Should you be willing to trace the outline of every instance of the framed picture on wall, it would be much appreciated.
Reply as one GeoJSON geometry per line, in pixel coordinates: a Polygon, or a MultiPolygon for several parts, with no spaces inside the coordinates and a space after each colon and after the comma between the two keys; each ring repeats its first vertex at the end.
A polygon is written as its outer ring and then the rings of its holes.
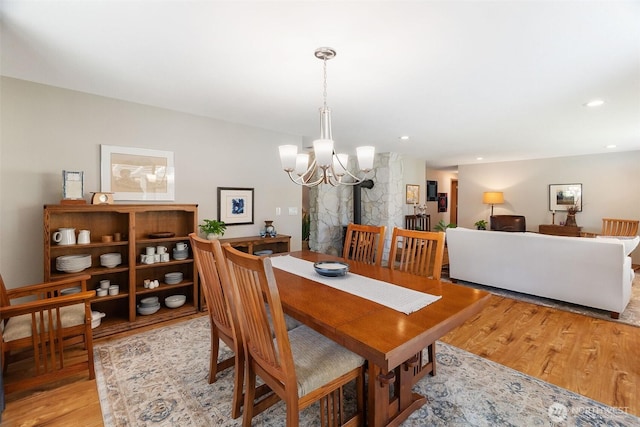
{"type": "Polygon", "coordinates": [[[438,193],[438,212],[447,212],[448,205],[447,194],[448,193],[438,193]]]}
{"type": "Polygon", "coordinates": [[[420,199],[419,200],[419,196],[420,186],[418,185],[410,184],[406,184],[406,204],[418,204],[420,199]]]}
{"type": "Polygon", "coordinates": [[[438,185],[437,181],[426,180],[426,201],[437,201],[438,193],[438,185]]]}
{"type": "Polygon", "coordinates": [[[101,192],[112,192],[115,200],[146,201],[173,201],[175,197],[175,179],[174,156],[173,152],[157,150],[128,147],[101,145],[101,192]]]}
{"type": "Polygon", "coordinates": [[[582,212],[582,184],[549,184],[549,211],[567,211],[569,207],[576,207],[578,212],[582,212]]]}
{"type": "Polygon", "coordinates": [[[223,222],[227,225],[233,225],[254,224],[254,188],[249,188],[217,187],[218,209],[218,220],[223,222]]]}

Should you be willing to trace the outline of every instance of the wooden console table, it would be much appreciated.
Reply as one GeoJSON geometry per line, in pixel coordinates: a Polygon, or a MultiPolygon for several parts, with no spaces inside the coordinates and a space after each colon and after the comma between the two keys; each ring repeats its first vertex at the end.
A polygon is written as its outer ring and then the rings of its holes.
{"type": "Polygon", "coordinates": [[[228,243],[233,247],[241,251],[253,254],[257,251],[269,249],[275,253],[286,252],[290,252],[290,242],[291,236],[278,234],[274,237],[265,237],[255,236],[232,238],[227,238],[219,239],[221,244],[228,243]]]}
{"type": "Polygon", "coordinates": [[[576,226],[555,225],[545,224],[540,224],[539,227],[539,233],[542,234],[562,236],[576,237],[580,237],[580,234],[582,227],[576,226]]]}

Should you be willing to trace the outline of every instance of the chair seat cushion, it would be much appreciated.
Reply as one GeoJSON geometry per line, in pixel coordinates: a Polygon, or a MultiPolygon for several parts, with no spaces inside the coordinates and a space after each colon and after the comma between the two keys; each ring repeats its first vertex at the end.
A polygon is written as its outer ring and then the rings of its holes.
{"type": "MultiPolygon", "coordinates": [[[[32,322],[30,313],[18,316],[9,319],[3,332],[3,341],[8,342],[32,336],[32,322]]],[[[85,323],[85,305],[81,303],[60,308],[61,316],[61,321],[63,328],[81,325],[85,323]]],[[[45,331],[48,331],[48,312],[44,311],[44,315],[45,331]]],[[[36,315],[37,323],[37,331],[40,332],[40,322],[39,315],[36,315]]],[[[53,322],[55,328],[56,321],[55,310],[53,322]]]]}
{"type": "Polygon", "coordinates": [[[288,332],[298,384],[298,396],[301,397],[362,365],[365,361],[362,357],[350,351],[306,326],[302,325],[288,332]]]}

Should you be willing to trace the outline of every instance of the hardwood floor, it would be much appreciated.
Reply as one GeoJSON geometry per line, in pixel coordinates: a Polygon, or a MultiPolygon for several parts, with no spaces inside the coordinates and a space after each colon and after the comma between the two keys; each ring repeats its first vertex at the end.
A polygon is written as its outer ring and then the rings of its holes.
{"type": "MultiPolygon", "coordinates": [[[[640,346],[640,328],[609,321],[601,320],[496,296],[492,296],[486,308],[478,315],[444,337],[443,341],[483,357],[635,415],[640,417],[640,397],[638,389],[640,382],[640,364],[635,353],[640,346]]],[[[7,396],[7,406],[2,416],[2,426],[103,426],[95,380],[87,381],[86,377],[56,388],[29,394],[7,396]]]]}

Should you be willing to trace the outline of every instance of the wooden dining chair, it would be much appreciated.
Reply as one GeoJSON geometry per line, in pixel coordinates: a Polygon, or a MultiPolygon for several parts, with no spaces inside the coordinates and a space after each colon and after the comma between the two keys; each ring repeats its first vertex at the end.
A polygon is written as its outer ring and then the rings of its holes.
{"type": "Polygon", "coordinates": [[[634,236],[638,235],[638,231],[640,220],[630,220],[622,219],[606,218],[602,218],[602,228],[601,235],[606,236],[634,236]]]}
{"type": "MultiPolygon", "coordinates": [[[[229,296],[225,292],[221,282],[230,280],[224,256],[219,241],[202,239],[192,232],[189,236],[196,266],[199,273],[202,290],[204,295],[211,326],[211,343],[209,377],[209,383],[215,382],[217,373],[234,366],[234,387],[232,403],[232,418],[238,418],[241,414],[244,401],[243,387],[244,383],[245,361],[244,349],[237,316],[229,301],[229,296]],[[218,362],[220,339],[233,351],[234,355],[224,360],[218,362]]],[[[255,394],[255,398],[259,400],[254,403],[254,412],[261,412],[277,401],[277,396],[265,397],[270,391],[267,386],[262,386],[255,394]]]]}
{"type": "Polygon", "coordinates": [[[318,401],[320,402],[320,424],[324,426],[364,425],[364,359],[304,325],[287,332],[278,290],[270,258],[258,257],[241,252],[225,243],[224,247],[231,278],[231,288],[226,293],[233,293],[232,300],[239,315],[245,349],[247,369],[247,387],[243,425],[247,427],[251,426],[253,414],[246,403],[251,401],[257,375],[286,403],[286,425],[290,427],[299,426],[299,411],[318,401]],[[353,416],[345,415],[343,387],[354,380],[356,387],[356,407],[353,416]],[[268,313],[272,314],[272,325],[268,320],[268,313]]]}
{"type": "Polygon", "coordinates": [[[386,228],[385,226],[366,225],[350,223],[347,228],[343,250],[343,258],[356,261],[360,261],[379,266],[381,265],[384,246],[384,240],[386,228]]]}
{"type": "MultiPolygon", "coordinates": [[[[416,275],[440,280],[441,276],[445,242],[445,233],[410,230],[394,227],[389,260],[389,269],[396,269],[416,275]]],[[[423,352],[418,353],[415,358],[413,384],[417,382],[428,372],[436,375],[436,346],[435,342],[426,347],[427,360],[423,357],[423,352]]]]}
{"type": "Polygon", "coordinates": [[[28,389],[65,378],[86,371],[90,380],[95,378],[91,323],[92,319],[90,301],[96,295],[94,290],[87,291],[87,281],[90,275],[77,275],[58,280],[10,289],[6,289],[4,282],[0,275],[0,341],[5,393],[28,389]],[[14,375],[8,371],[10,362],[33,359],[33,365],[26,375],[14,375]],[[60,291],[70,288],[79,288],[78,292],[64,294],[60,291]],[[82,352],[70,352],[71,347],[82,346],[82,352]]]}
{"type": "Polygon", "coordinates": [[[445,232],[433,232],[410,230],[395,227],[392,234],[391,249],[389,259],[389,267],[392,269],[397,269],[411,273],[416,275],[428,277],[440,280],[441,276],[444,251],[445,232]]]}

